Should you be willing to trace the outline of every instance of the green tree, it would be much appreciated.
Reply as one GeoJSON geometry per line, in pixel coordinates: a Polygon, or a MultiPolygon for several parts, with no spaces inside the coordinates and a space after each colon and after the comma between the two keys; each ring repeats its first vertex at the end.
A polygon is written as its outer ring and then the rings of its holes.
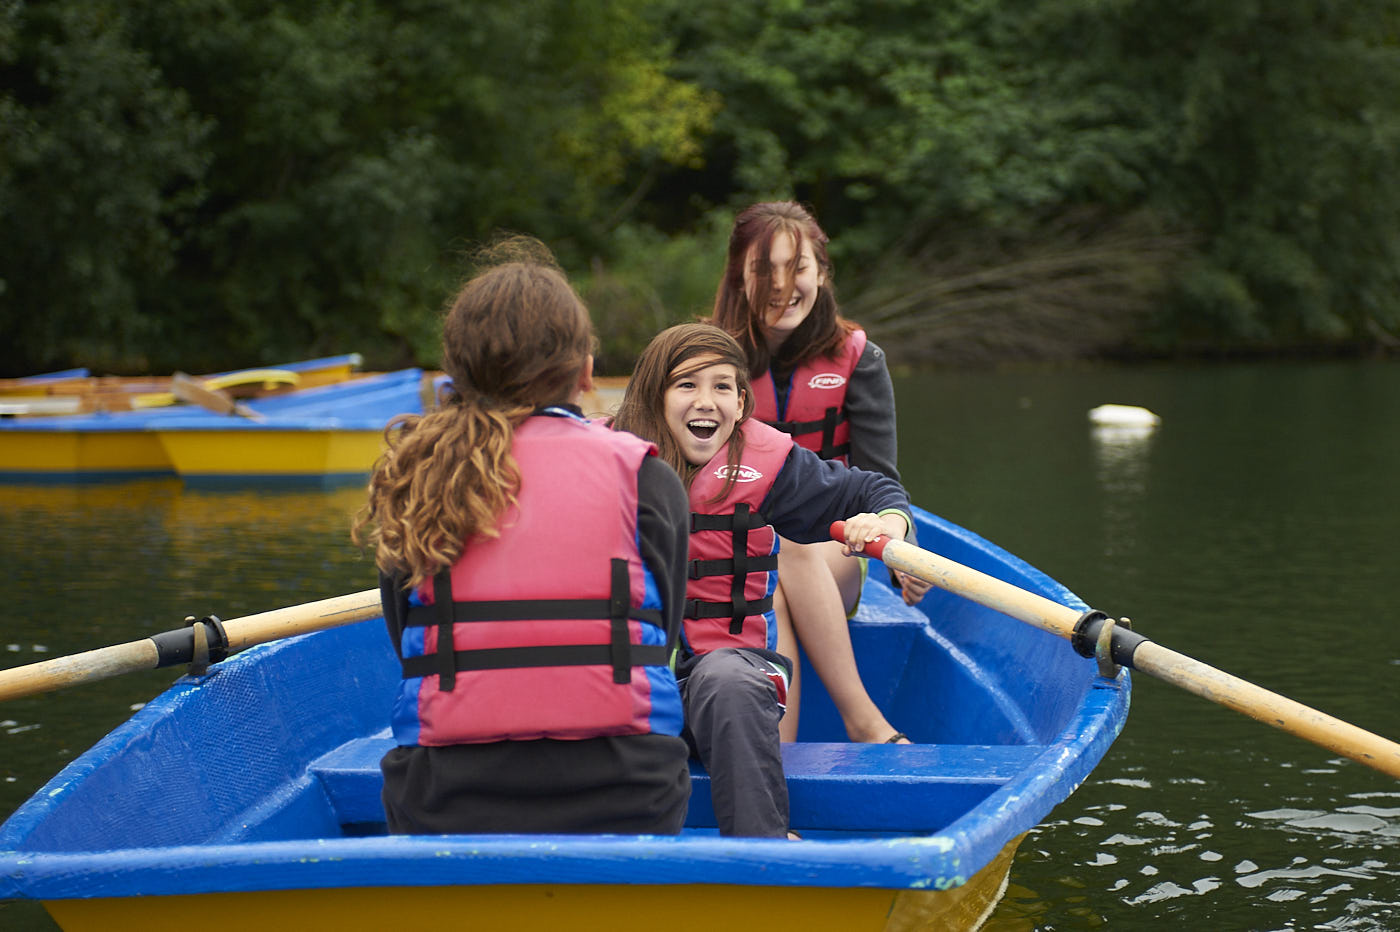
{"type": "Polygon", "coordinates": [[[401,361],[435,358],[437,310],[459,270],[462,249],[502,228],[530,232],[568,253],[591,249],[623,194],[616,188],[651,160],[689,160],[712,107],[697,91],[664,75],[665,53],[637,0],[529,0],[513,4],[445,2],[260,4],[191,0],[174,16],[165,4],[152,4],[147,38],[169,76],[218,124],[210,196],[202,208],[191,264],[206,266],[169,314],[202,305],[218,308],[228,322],[223,341],[274,357],[354,343],[373,358],[401,361]]]}
{"type": "Polygon", "coordinates": [[[3,53],[13,88],[2,109],[10,161],[0,176],[6,206],[19,199],[26,223],[10,230],[0,262],[7,316],[27,305],[60,312],[16,345],[8,369],[28,368],[43,360],[204,370],[357,348],[374,364],[434,359],[437,313],[470,244],[504,228],[537,234],[575,263],[598,250],[652,165],[691,160],[714,106],[707,96],[666,74],[667,52],[642,0],[526,0],[509,4],[431,0],[279,3],[262,0],[132,0],[123,4],[54,0],[41,8],[10,4],[3,53]],[[51,274],[20,294],[20,270],[34,267],[36,253],[69,275],[68,305],[54,306],[51,274]]]}
{"type": "Polygon", "coordinates": [[[953,0],[935,5],[912,0],[847,0],[727,2],[672,7],[672,28],[678,37],[676,74],[720,94],[725,102],[707,146],[706,173],[690,180],[716,204],[789,193],[813,204],[824,222],[843,231],[837,254],[868,257],[922,227],[953,216],[1002,222],[1063,198],[1058,138],[1044,131],[1044,121],[1024,88],[1030,72],[1019,63],[1020,47],[1006,39],[1009,15],[989,0],[953,0]]]}
{"type": "Polygon", "coordinates": [[[1153,235],[1151,217],[1136,202],[1144,181],[1121,159],[1143,141],[1130,129],[1097,119],[1105,104],[1082,95],[1052,96],[1042,82],[1056,62],[1040,60],[1044,44],[1026,3],[967,0],[931,4],[908,0],[768,0],[671,7],[679,76],[721,94],[726,104],[707,143],[705,168],[671,178],[674,189],[703,191],[716,203],[737,204],[763,197],[794,196],[813,205],[829,233],[848,309],[906,348],[972,340],[981,349],[952,355],[1098,352],[1125,341],[1161,282],[1153,270],[1180,253],[1180,237],[1153,235]],[[992,340],[974,339],[981,319],[992,340]]]}
{"type": "Polygon", "coordinates": [[[79,363],[116,368],[218,368],[356,349],[377,365],[435,359],[436,316],[470,245],[504,229],[532,233],[553,246],[589,295],[616,371],[656,327],[702,310],[712,295],[724,228],[734,207],[761,197],[794,196],[812,204],[831,233],[844,301],[907,345],[982,341],[987,353],[1094,354],[1126,346],[1154,351],[1392,344],[1400,333],[1400,59],[1396,0],[1211,3],[1206,0],[716,0],[702,5],[671,0],[305,0],[296,4],[271,0],[0,0],[0,211],[0,320],[12,338],[0,354],[7,373],[79,363]]]}
{"type": "Polygon", "coordinates": [[[145,302],[174,269],[182,240],[181,226],[203,193],[207,123],[190,109],[186,95],[166,85],[147,54],[132,44],[125,3],[96,1],[32,5],[8,1],[0,9],[0,193],[0,325],[7,337],[0,345],[0,371],[21,374],[78,362],[110,367],[141,367],[161,332],[160,321],[146,313],[145,302]]]}
{"type": "Polygon", "coordinates": [[[1247,3],[1064,0],[1039,7],[1036,30],[1045,42],[1043,80],[1047,100],[1092,100],[1099,126],[1116,127],[1125,144],[1113,151],[1102,177],[1141,179],[1118,190],[1199,233],[1200,247],[1176,282],[1151,341],[1166,348],[1293,347],[1393,341],[1400,328],[1400,181],[1393,168],[1400,156],[1400,10],[1394,0],[1364,0],[1340,5],[1314,0],[1247,3]]]}
{"type": "Polygon", "coordinates": [[[1086,306],[1081,350],[1102,351],[1130,339],[1140,348],[1291,347],[1393,340],[1400,318],[1397,188],[1397,4],[1388,0],[1339,5],[1316,0],[1226,4],[1156,0],[957,0],[936,4],[883,0],[766,1],[671,6],[679,76],[722,94],[725,104],[706,149],[706,170],[670,179],[679,199],[699,190],[714,205],[782,194],[811,202],[834,235],[837,260],[905,278],[889,297],[911,307],[919,296],[964,308],[988,306],[987,278],[1003,272],[995,289],[1026,307],[1021,317],[987,316],[988,326],[1014,327],[1036,313],[1069,319],[1074,307],[1037,298],[1060,289],[1060,275],[1026,281],[1027,269],[1075,266],[1101,283],[1073,293],[1111,296],[1124,283],[1134,283],[1116,326],[1105,328],[1107,305],[1086,306]],[[978,284],[973,292],[933,294],[932,277],[978,284]],[[1097,270],[1085,261],[1107,248],[1118,258],[1097,270]],[[1104,242],[1099,232],[1132,228],[1133,235],[1104,242]],[[1120,246],[1140,244],[1136,262],[1120,246]]]}

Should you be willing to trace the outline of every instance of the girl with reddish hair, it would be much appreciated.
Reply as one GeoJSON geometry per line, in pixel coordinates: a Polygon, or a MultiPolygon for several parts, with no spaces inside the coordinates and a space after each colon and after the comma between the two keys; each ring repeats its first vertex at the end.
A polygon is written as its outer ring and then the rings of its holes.
{"type": "MultiPolygon", "coordinates": [[[[827,459],[878,472],[898,481],[894,394],[884,354],[856,324],[841,317],[834,292],[827,236],[809,210],[794,201],[756,203],[737,215],[730,236],[726,263],[715,301],[712,321],[730,333],[744,350],[755,402],[755,417],[792,436],[795,442],[827,459]]],[[[867,562],[845,559],[840,545],[831,541],[805,545],[785,543],[779,559],[779,597],[785,602],[790,625],[779,624],[779,650],[796,660],[799,642],[827,687],[852,741],[907,743],[907,737],[888,723],[865,689],[857,668],[846,621],[856,608],[867,562]]],[[[782,724],[783,740],[796,740],[799,722],[795,713],[801,674],[795,668],[792,711],[782,724]]],[[[896,573],[906,603],[915,604],[928,589],[927,583],[896,573]]]]}

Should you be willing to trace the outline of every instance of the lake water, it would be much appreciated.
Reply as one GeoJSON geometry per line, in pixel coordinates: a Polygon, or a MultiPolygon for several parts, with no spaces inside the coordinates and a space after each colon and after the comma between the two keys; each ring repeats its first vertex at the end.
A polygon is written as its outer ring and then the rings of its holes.
{"type": "MultiPolygon", "coordinates": [[[[1400,364],[1345,362],[919,374],[897,377],[902,469],[916,502],[1002,545],[1063,582],[1093,606],[1133,620],[1136,629],[1169,647],[1394,740],[1400,737],[1400,629],[1392,618],[1400,519],[1400,364]],[[1162,427],[1144,439],[1096,437],[1086,412],[1101,403],[1143,405],[1162,415],[1162,427]]],[[[1174,920],[1191,929],[1400,930],[1400,782],[1139,674],[1128,726],[1090,779],[1025,840],[1014,864],[1008,894],[986,928],[995,932],[1153,928],[1174,920]]],[[[9,667],[141,637],[179,625],[186,614],[232,617],[373,586],[373,564],[348,543],[346,529],[361,492],[196,492],[164,481],[73,488],[0,486],[0,666],[9,667]]],[[[175,672],[152,671],[0,705],[0,818],[175,677],[175,672]]],[[[0,929],[52,929],[41,910],[0,903],[0,929]]]]}

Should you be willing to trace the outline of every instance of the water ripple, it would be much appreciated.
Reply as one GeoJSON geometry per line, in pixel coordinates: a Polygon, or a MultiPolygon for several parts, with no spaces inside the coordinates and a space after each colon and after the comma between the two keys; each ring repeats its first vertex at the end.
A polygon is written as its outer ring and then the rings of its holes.
{"type": "Polygon", "coordinates": [[[1233,811],[1201,811],[1196,780],[1172,780],[1183,792],[1166,793],[1162,782],[1106,774],[1104,780],[1086,786],[1032,833],[1017,860],[1008,894],[986,931],[1095,929],[1112,921],[1136,929],[1211,915],[1215,928],[1277,930],[1305,928],[1345,932],[1393,932],[1400,927],[1400,872],[1393,866],[1400,858],[1400,792],[1355,792],[1330,800],[1315,791],[1293,806],[1284,794],[1273,794],[1283,805],[1268,809],[1239,801],[1233,811]],[[1023,875],[1042,876],[1039,891],[1028,890],[1023,875]],[[1061,851],[1088,852],[1075,863],[1065,863],[1061,851]]]}

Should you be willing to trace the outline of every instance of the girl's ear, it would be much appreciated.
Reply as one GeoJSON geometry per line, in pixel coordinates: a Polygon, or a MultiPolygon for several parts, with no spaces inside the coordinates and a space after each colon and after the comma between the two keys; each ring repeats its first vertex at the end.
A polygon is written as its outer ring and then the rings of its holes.
{"type": "Polygon", "coordinates": [[[593,391],[595,386],[593,381],[594,365],[594,356],[590,353],[586,358],[580,377],[579,387],[585,393],[593,391]]]}
{"type": "Polygon", "coordinates": [[[591,394],[594,390],[593,373],[594,357],[590,354],[586,358],[573,392],[569,399],[570,403],[577,404],[583,395],[591,394]]]}

